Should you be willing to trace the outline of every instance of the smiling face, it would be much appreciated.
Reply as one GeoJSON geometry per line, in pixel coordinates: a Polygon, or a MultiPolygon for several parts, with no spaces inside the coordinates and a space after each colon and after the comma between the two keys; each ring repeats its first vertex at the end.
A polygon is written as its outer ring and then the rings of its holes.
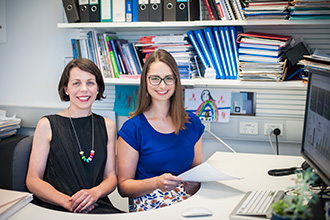
{"type": "Polygon", "coordinates": [[[161,78],[165,78],[166,76],[170,76],[174,77],[174,74],[171,69],[167,64],[158,61],[151,64],[147,73],[147,90],[149,94],[152,98],[154,100],[165,101],[169,101],[170,97],[174,94],[175,88],[175,83],[172,85],[166,85],[163,79],[159,85],[151,85],[148,76],[158,76],[161,78]]]}
{"type": "Polygon", "coordinates": [[[94,75],[88,72],[82,70],[77,67],[75,67],[70,70],[70,74],[68,82],[66,89],[66,93],[68,93],[70,98],[70,106],[74,106],[80,109],[92,108],[91,107],[92,103],[95,101],[97,94],[98,90],[98,86],[94,75]]]}

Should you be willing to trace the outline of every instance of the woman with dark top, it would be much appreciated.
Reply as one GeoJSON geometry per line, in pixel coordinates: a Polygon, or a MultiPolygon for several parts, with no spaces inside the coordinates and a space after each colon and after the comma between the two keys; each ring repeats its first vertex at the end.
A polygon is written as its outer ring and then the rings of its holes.
{"type": "Polygon", "coordinates": [[[41,118],[37,125],[35,132],[26,182],[28,188],[34,195],[34,202],[41,206],[57,210],[81,213],[116,213],[123,212],[114,207],[107,196],[116,188],[117,182],[115,164],[116,125],[109,119],[93,113],[91,109],[94,101],[104,98],[103,94],[105,87],[101,73],[97,66],[91,61],[87,59],[78,60],[74,59],[65,67],[59,83],[58,90],[61,100],[70,102],[69,107],[59,113],[41,118]]]}

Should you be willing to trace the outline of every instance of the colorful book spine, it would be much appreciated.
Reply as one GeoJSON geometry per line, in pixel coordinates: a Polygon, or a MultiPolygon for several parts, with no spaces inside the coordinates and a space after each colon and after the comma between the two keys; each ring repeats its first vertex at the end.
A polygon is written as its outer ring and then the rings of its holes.
{"type": "Polygon", "coordinates": [[[126,42],[128,41],[124,40],[117,39],[116,41],[116,45],[117,45],[120,56],[122,60],[122,62],[127,74],[132,74],[132,70],[131,69],[126,55],[122,47],[122,43],[128,43],[126,42]]]}
{"type": "Polygon", "coordinates": [[[120,75],[123,74],[120,63],[118,57],[118,55],[114,40],[115,39],[110,39],[111,46],[114,54],[115,59],[117,64],[118,70],[120,75]]]}
{"type": "Polygon", "coordinates": [[[204,0],[205,5],[208,12],[210,16],[211,20],[215,20],[215,18],[213,14],[209,3],[208,0],[204,0]]]}
{"type": "Polygon", "coordinates": [[[106,37],[106,41],[108,48],[109,52],[111,61],[115,76],[115,78],[119,78],[120,73],[119,72],[118,66],[116,60],[113,50],[110,40],[111,40],[109,36],[106,37]]]}

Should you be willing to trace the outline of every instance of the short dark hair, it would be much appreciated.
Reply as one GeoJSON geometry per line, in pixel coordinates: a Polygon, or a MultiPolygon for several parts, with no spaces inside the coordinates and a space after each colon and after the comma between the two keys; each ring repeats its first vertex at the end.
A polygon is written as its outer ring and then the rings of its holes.
{"type": "Polygon", "coordinates": [[[105,88],[105,86],[102,74],[100,70],[91,60],[83,58],[84,59],[74,59],[68,63],[64,69],[59,82],[58,88],[58,92],[61,100],[64,101],[70,101],[69,95],[66,94],[65,89],[67,87],[70,75],[70,71],[75,67],[77,67],[82,70],[90,73],[94,75],[96,79],[96,82],[98,86],[98,93],[96,99],[96,100],[100,100],[106,98],[103,95],[105,88]]]}

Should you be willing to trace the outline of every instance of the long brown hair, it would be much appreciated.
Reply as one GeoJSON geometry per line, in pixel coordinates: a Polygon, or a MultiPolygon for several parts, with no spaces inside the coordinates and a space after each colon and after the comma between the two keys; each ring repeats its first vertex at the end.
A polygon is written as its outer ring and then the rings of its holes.
{"type": "Polygon", "coordinates": [[[162,62],[168,65],[171,69],[176,78],[175,89],[174,93],[170,99],[170,108],[168,114],[172,119],[175,127],[175,134],[178,134],[179,130],[184,130],[186,129],[185,125],[188,121],[189,117],[187,113],[184,108],[182,94],[182,89],[179,70],[176,62],[172,55],[165,50],[159,49],[148,56],[148,57],[143,67],[140,80],[139,99],[137,108],[134,112],[130,114],[132,118],[133,117],[138,115],[146,111],[150,108],[152,102],[151,97],[148,93],[147,88],[147,74],[149,70],[151,64],[155,62],[162,62]]]}

